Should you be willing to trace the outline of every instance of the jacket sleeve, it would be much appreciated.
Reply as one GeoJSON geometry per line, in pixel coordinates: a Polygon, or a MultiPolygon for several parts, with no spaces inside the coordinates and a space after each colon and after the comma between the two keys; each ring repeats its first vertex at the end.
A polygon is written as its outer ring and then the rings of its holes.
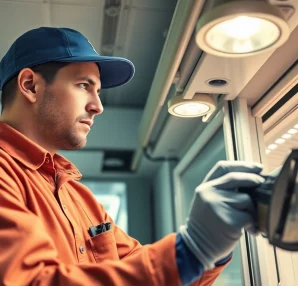
{"type": "Polygon", "coordinates": [[[202,285],[204,286],[211,285],[224,267],[231,259],[232,253],[227,257],[215,263],[215,266],[215,268],[210,271],[204,273],[204,267],[194,254],[189,250],[187,246],[184,242],[181,235],[178,232],[176,242],[176,255],[177,265],[180,277],[181,283],[184,285],[198,285],[196,286],[202,285]],[[219,268],[217,266],[223,266],[219,268]]]}
{"type": "Polygon", "coordinates": [[[200,279],[192,284],[192,286],[212,286],[214,282],[223,270],[231,260],[233,258],[229,258],[231,259],[226,263],[220,266],[217,266],[211,270],[204,272],[200,279]]]}
{"type": "MultiPolygon", "coordinates": [[[[224,268],[228,265],[232,258],[232,256],[229,256],[231,257],[219,266],[217,266],[211,270],[204,272],[200,278],[195,282],[194,282],[193,286],[212,286],[217,277],[218,277],[224,268]]],[[[122,248],[125,244],[124,250],[125,248],[127,253],[126,255],[130,255],[140,250],[141,250],[142,246],[138,243],[139,244],[135,245],[135,239],[132,238],[120,230],[120,233],[122,234],[121,241],[125,241],[127,243],[122,243],[122,248]],[[124,235],[125,239],[122,239],[124,235]],[[131,247],[127,246],[131,245],[131,247]]],[[[175,246],[175,251],[176,265],[177,263],[177,240],[175,246]]],[[[178,273],[179,278],[180,278],[179,274],[179,270],[178,273]]],[[[178,280],[181,281],[181,279],[178,280]]]]}

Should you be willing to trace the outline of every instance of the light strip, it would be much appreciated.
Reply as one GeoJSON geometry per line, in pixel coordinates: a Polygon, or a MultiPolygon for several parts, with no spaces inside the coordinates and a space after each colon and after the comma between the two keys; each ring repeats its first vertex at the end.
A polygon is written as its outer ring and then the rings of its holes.
{"type": "Polygon", "coordinates": [[[215,100],[213,96],[208,94],[200,94],[198,93],[194,95],[192,99],[184,99],[179,95],[174,97],[170,100],[168,102],[168,112],[173,115],[179,117],[189,118],[190,117],[198,117],[211,113],[215,110],[216,106],[216,104],[215,100]]]}
{"type": "Polygon", "coordinates": [[[293,135],[297,134],[298,132],[298,125],[297,123],[294,127],[288,130],[287,133],[284,134],[279,138],[274,141],[274,143],[268,145],[266,151],[267,156],[271,151],[275,150],[279,147],[277,146],[280,145],[286,142],[286,140],[291,139],[293,135]]]}

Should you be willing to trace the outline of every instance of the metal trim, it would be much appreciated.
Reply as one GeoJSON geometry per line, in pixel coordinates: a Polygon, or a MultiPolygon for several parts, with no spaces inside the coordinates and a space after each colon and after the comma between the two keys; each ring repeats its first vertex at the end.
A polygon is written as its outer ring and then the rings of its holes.
{"type": "MultiPolygon", "coordinates": [[[[239,151],[242,148],[238,146],[244,143],[239,140],[238,136],[240,128],[246,123],[241,120],[236,120],[235,111],[237,110],[235,107],[235,103],[237,100],[233,101],[229,101],[225,103],[224,108],[224,123],[225,121],[224,127],[225,145],[226,143],[227,160],[239,160],[239,151]]],[[[244,231],[240,241],[240,249],[242,264],[242,272],[244,284],[246,286],[255,285],[254,282],[253,270],[252,266],[251,257],[249,249],[248,238],[247,234],[244,231]]],[[[244,106],[242,103],[242,107],[244,106]]]]}
{"type": "MultiPolygon", "coordinates": [[[[254,161],[263,163],[265,172],[266,170],[266,160],[264,140],[264,134],[262,126],[262,119],[253,117],[251,108],[247,106],[247,101],[243,98],[238,98],[231,103],[233,120],[235,131],[236,144],[237,154],[235,154],[236,160],[254,161]]],[[[267,240],[260,236],[256,237],[252,236],[247,233],[245,238],[247,241],[247,253],[243,256],[251,259],[245,262],[248,264],[250,277],[250,281],[247,280],[247,268],[244,267],[245,285],[251,285],[255,286],[262,285],[278,285],[279,282],[278,277],[271,274],[275,273],[278,266],[275,262],[274,255],[274,248],[269,244],[267,240]]]]}

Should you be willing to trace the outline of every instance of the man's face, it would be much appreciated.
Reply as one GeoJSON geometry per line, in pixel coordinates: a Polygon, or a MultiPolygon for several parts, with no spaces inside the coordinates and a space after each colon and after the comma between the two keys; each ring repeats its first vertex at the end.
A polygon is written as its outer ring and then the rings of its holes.
{"type": "Polygon", "coordinates": [[[38,121],[38,132],[48,149],[57,150],[69,150],[82,148],[87,143],[87,136],[90,130],[89,124],[92,124],[95,116],[102,113],[103,109],[99,96],[100,84],[100,76],[98,66],[94,63],[71,63],[57,72],[54,82],[47,86],[43,95],[37,107],[35,114],[38,121]]]}

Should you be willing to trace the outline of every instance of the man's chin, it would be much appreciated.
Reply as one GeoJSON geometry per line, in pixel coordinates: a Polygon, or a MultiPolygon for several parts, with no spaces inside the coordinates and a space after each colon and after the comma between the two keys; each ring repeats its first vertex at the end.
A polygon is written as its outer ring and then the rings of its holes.
{"type": "Polygon", "coordinates": [[[87,140],[82,140],[79,142],[70,142],[70,144],[69,144],[62,149],[59,150],[79,150],[85,147],[87,142],[87,140]]]}

